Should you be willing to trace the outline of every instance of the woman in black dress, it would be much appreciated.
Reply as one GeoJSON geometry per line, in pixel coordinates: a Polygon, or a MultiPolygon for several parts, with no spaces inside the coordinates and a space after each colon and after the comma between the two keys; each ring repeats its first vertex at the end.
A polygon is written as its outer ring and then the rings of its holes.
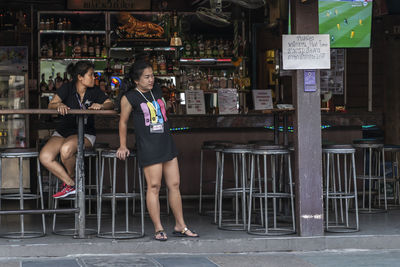
{"type": "MultiPolygon", "coordinates": [[[[68,64],[67,71],[72,78],[72,82],[64,84],[57,90],[55,95],[50,102],[48,106],[49,109],[56,109],[60,115],[58,124],[50,139],[42,149],[40,153],[40,161],[49,171],[62,180],[64,184],[61,190],[52,196],[55,198],[62,198],[75,193],[75,168],[76,154],[78,142],[77,131],[78,128],[77,123],[76,116],[67,114],[69,109],[91,109],[95,110],[106,109],[112,109],[114,105],[105,93],[101,91],[98,87],[94,87],[94,65],[88,61],[79,61],[75,63],[68,64]],[[59,153],[62,165],[55,159],[59,153]]],[[[93,147],[96,138],[95,133],[93,114],[84,118],[85,128],[84,143],[85,147],[93,147]]]]}
{"type": "Polygon", "coordinates": [[[169,191],[169,203],[175,217],[175,225],[173,233],[175,236],[190,237],[199,237],[196,233],[187,228],[183,218],[182,205],[181,197],[179,188],[180,182],[180,177],[177,157],[178,153],[170,133],[168,119],[166,115],[165,103],[162,97],[162,89],[156,84],[154,84],[154,77],[151,65],[145,61],[137,61],[132,66],[129,75],[130,85],[124,84],[128,91],[121,97],[121,111],[119,125],[120,146],[117,152],[118,158],[124,160],[129,154],[126,144],[127,130],[127,125],[130,114],[133,113],[137,152],[139,163],[143,170],[147,184],[147,192],[146,199],[147,207],[155,229],[154,239],[161,241],[167,240],[167,236],[161,223],[160,216],[159,192],[161,185],[161,181],[163,174],[169,191]]]}

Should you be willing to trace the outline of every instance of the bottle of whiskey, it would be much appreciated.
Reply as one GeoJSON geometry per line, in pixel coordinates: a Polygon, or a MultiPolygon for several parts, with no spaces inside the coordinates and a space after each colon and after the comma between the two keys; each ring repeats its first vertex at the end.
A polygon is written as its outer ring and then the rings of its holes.
{"type": "Polygon", "coordinates": [[[95,57],[99,58],[101,55],[101,51],[99,37],[98,35],[95,39],[95,57]]]}
{"type": "MultiPolygon", "coordinates": [[[[88,44],[87,37],[88,36],[84,35],[82,40],[81,53],[82,57],[88,57],[89,55],[88,48],[88,44]]],[[[90,43],[90,38],[92,37],[89,37],[89,41],[90,43]]]]}
{"type": "Polygon", "coordinates": [[[75,42],[73,50],[73,57],[77,58],[81,57],[81,52],[80,39],[78,36],[75,41],[75,42]]]}
{"type": "Polygon", "coordinates": [[[44,72],[41,76],[41,80],[39,88],[40,88],[40,91],[48,91],[48,86],[46,82],[45,81],[45,75],[44,72]]]}
{"type": "Polygon", "coordinates": [[[94,45],[93,38],[91,35],[89,38],[89,44],[88,53],[89,51],[88,56],[91,57],[95,57],[95,50],[94,45]]]}

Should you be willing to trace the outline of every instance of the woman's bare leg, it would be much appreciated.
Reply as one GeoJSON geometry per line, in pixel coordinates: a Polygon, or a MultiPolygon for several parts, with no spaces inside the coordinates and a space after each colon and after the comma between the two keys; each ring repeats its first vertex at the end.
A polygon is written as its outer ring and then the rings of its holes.
{"type": "Polygon", "coordinates": [[[74,185],[74,182],[64,168],[56,159],[64,142],[65,138],[57,136],[52,136],[42,149],[39,157],[40,161],[49,171],[62,180],[65,184],[70,185],[74,185]]]}
{"type": "Polygon", "coordinates": [[[160,212],[159,193],[161,185],[162,173],[162,163],[158,163],[153,165],[147,166],[143,168],[147,184],[146,203],[149,213],[155,228],[155,232],[159,231],[163,229],[160,218],[160,212]]]}
{"type": "MultiPolygon", "coordinates": [[[[187,227],[184,221],[182,207],[182,203],[180,191],[179,187],[180,185],[180,178],[178,162],[176,156],[173,160],[169,161],[163,163],[163,172],[165,179],[165,181],[169,191],[168,193],[169,197],[169,204],[173,212],[176,221],[174,229],[176,231],[182,231],[186,227],[187,227]]],[[[185,233],[190,236],[198,236],[189,230],[185,233]]]]}
{"type": "MultiPolygon", "coordinates": [[[[66,169],[69,176],[70,177],[75,177],[75,172],[76,154],[78,143],[78,139],[77,135],[72,135],[68,137],[66,137],[64,142],[60,149],[60,154],[61,160],[66,169]]],[[[88,148],[92,146],[88,139],[84,137],[84,144],[86,148],[88,148]]]]}

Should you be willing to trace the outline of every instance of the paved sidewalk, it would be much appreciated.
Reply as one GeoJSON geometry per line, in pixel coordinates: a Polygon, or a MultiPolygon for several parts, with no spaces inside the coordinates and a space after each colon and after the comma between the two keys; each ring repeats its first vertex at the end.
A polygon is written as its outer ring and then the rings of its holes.
{"type": "Polygon", "coordinates": [[[391,267],[400,266],[400,250],[344,250],[342,251],[297,252],[263,253],[245,253],[223,254],[198,254],[194,255],[186,254],[126,254],[72,255],[67,257],[55,258],[0,258],[0,267],[104,267],[108,266],[117,267],[134,266],[151,267],[155,266],[176,267],[214,267],[218,266],[223,267],[259,267],[285,267],[289,266],[310,267],[336,267],[343,266],[350,267],[389,266],[391,267]]]}

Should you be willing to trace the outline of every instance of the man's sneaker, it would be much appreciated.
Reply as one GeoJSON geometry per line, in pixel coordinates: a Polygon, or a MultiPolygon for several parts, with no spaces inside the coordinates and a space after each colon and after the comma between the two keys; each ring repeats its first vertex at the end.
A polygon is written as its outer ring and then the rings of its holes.
{"type": "Polygon", "coordinates": [[[75,186],[66,185],[64,182],[62,190],[53,195],[54,198],[63,198],[69,195],[74,194],[76,193],[75,186]]]}

